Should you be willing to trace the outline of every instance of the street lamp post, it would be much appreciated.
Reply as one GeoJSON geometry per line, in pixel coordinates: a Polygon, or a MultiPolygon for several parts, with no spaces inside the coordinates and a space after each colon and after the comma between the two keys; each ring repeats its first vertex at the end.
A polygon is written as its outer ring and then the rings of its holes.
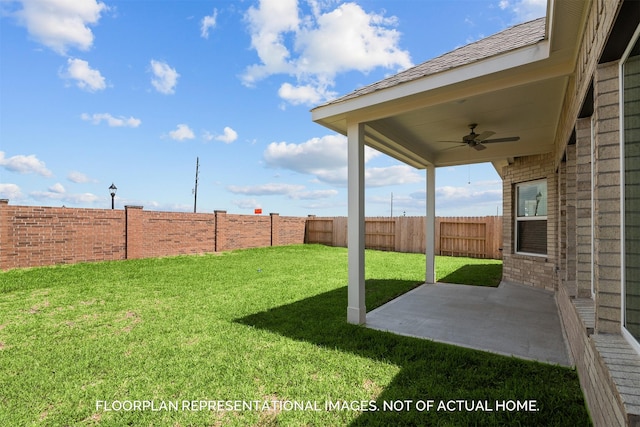
{"type": "Polygon", "coordinates": [[[114,209],[114,199],[116,194],[117,188],[113,183],[112,183],[109,189],[112,201],[111,208],[114,209]]]}

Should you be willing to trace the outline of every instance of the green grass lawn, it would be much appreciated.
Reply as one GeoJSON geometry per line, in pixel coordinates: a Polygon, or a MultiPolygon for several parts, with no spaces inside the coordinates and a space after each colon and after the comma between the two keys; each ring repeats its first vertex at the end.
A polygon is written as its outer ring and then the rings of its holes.
{"type": "MultiPolygon", "coordinates": [[[[313,245],[235,251],[216,255],[188,256],[15,270],[0,273],[0,426],[38,425],[235,426],[450,425],[589,425],[589,420],[575,371],[372,330],[346,323],[347,250],[313,245]],[[447,410],[427,409],[426,405],[458,400],[493,407],[496,401],[535,400],[537,411],[497,411],[467,410],[449,402],[447,410]],[[216,410],[220,400],[233,404],[255,405],[248,409],[216,410]],[[383,410],[388,403],[396,410],[383,410]]],[[[424,255],[366,251],[367,305],[369,310],[416,286],[424,277],[424,255]]],[[[460,266],[446,267],[446,260],[438,258],[438,278],[450,277],[460,266]]]]}
{"type": "Polygon", "coordinates": [[[436,276],[438,281],[448,283],[495,287],[499,286],[502,276],[502,261],[489,259],[481,259],[461,257],[454,257],[436,256],[436,276]]]}

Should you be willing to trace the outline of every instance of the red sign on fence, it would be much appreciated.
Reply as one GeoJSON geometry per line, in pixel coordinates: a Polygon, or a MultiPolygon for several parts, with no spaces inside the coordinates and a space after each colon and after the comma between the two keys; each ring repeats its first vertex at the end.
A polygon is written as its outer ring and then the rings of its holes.
{"type": "Polygon", "coordinates": [[[262,214],[262,209],[260,208],[255,208],[254,210],[254,214],[256,214],[257,215],[262,214]]]}

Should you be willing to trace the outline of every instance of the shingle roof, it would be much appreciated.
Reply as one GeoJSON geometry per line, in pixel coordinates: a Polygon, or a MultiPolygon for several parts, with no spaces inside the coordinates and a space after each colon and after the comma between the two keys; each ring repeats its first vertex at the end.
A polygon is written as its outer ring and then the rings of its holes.
{"type": "Polygon", "coordinates": [[[330,101],[322,105],[328,105],[338,103],[380,90],[394,86],[475,62],[537,43],[545,38],[545,27],[546,19],[542,17],[532,21],[516,25],[493,35],[464,46],[427,61],[387,78],[358,89],[348,94],[330,101]]]}

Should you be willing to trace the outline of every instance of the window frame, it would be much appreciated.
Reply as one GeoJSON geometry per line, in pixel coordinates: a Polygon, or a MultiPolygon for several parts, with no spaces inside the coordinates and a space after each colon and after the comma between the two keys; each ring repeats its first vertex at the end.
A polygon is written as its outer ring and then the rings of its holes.
{"type": "Polygon", "coordinates": [[[625,133],[625,102],[624,95],[625,91],[624,66],[630,56],[634,46],[640,41],[640,26],[639,24],[619,62],[619,115],[620,159],[620,229],[621,235],[620,244],[621,254],[620,258],[621,269],[620,273],[621,279],[621,334],[636,352],[640,354],[640,339],[635,337],[626,327],[626,248],[626,209],[626,196],[625,191],[626,185],[625,181],[626,167],[625,142],[626,138],[625,133]]]}
{"type": "Polygon", "coordinates": [[[547,233],[545,252],[541,253],[522,251],[518,250],[520,237],[519,224],[526,221],[544,221],[546,226],[548,227],[548,180],[545,178],[531,181],[522,182],[515,184],[514,223],[514,253],[520,255],[532,256],[544,258],[548,257],[548,235],[547,233]],[[545,200],[546,205],[545,208],[546,215],[535,215],[531,216],[525,215],[521,216],[519,211],[520,201],[520,191],[521,187],[534,185],[544,183],[546,187],[547,196],[545,200]]]}

